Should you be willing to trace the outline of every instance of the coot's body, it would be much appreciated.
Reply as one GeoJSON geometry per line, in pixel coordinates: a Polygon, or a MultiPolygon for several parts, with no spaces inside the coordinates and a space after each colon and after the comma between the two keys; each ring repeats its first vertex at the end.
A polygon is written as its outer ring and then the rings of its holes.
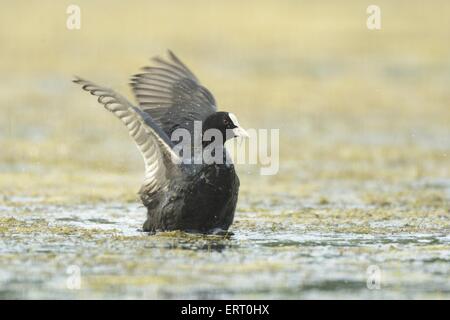
{"type": "Polygon", "coordinates": [[[238,196],[239,180],[233,165],[222,164],[200,165],[184,165],[180,179],[172,179],[166,190],[160,190],[149,198],[144,189],[141,193],[141,198],[148,211],[148,218],[144,225],[144,231],[171,230],[181,230],[208,233],[228,230],[233,221],[238,196]]]}
{"type": "MultiPolygon", "coordinates": [[[[144,182],[139,192],[143,204],[147,207],[148,215],[143,227],[144,231],[182,230],[191,232],[216,233],[228,230],[233,221],[238,197],[239,180],[223,144],[228,139],[238,136],[247,136],[246,132],[239,125],[237,119],[232,113],[218,112],[214,97],[198,80],[194,75],[173,53],[169,51],[169,61],[154,57],[157,66],[142,68],[145,72],[134,76],[131,83],[138,105],[134,106],[127,99],[108,88],[101,87],[91,82],[78,78],[73,80],[93,95],[98,96],[98,101],[114,114],[125,124],[143,156],[145,165],[145,173],[144,182]],[[189,157],[175,153],[175,143],[170,138],[178,129],[187,131],[194,141],[200,141],[203,147],[213,146],[213,142],[220,145],[220,155],[213,161],[194,162],[195,152],[189,157]],[[221,139],[203,139],[208,130],[217,130],[221,139]],[[203,129],[198,132],[194,129],[199,122],[203,129]]],[[[188,148],[195,149],[194,144],[188,148]]]]}

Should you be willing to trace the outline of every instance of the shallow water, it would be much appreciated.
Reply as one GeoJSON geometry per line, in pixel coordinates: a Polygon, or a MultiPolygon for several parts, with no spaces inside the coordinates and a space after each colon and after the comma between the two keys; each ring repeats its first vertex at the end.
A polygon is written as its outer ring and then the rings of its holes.
{"type": "Polygon", "coordinates": [[[170,232],[151,235],[139,231],[145,215],[145,209],[136,204],[48,205],[38,198],[8,198],[8,204],[1,205],[0,298],[279,298],[450,298],[450,239],[447,230],[429,224],[439,223],[440,216],[433,217],[422,231],[412,228],[414,224],[408,218],[380,219],[375,217],[368,222],[365,216],[371,209],[327,209],[318,205],[297,210],[286,208],[286,202],[281,205],[264,204],[264,212],[252,211],[238,212],[232,235],[227,237],[195,235],[178,232],[170,232]],[[369,265],[378,268],[380,289],[368,289],[369,265]],[[80,270],[80,288],[70,285],[74,275],[73,270],[80,270]],[[330,212],[336,212],[332,227],[320,220],[329,218],[330,212]]]}

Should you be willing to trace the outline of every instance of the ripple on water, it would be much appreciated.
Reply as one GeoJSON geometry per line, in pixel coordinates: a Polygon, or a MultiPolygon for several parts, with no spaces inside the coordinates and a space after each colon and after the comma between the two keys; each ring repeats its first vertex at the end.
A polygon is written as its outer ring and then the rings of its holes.
{"type": "Polygon", "coordinates": [[[371,227],[398,231],[373,234],[335,231],[325,228],[311,230],[304,221],[291,223],[283,214],[292,208],[268,202],[264,218],[256,212],[237,213],[237,222],[233,227],[234,236],[226,237],[191,235],[179,232],[159,233],[151,236],[139,231],[145,216],[145,209],[138,204],[126,204],[116,203],[66,206],[54,205],[31,201],[24,212],[16,215],[12,210],[2,210],[0,218],[14,215],[18,226],[1,238],[0,279],[3,289],[0,296],[18,297],[25,287],[30,291],[28,297],[52,297],[57,287],[59,297],[74,297],[74,293],[64,289],[68,265],[80,265],[87,289],[76,293],[77,297],[96,297],[177,298],[272,298],[327,297],[337,294],[343,297],[374,297],[374,293],[366,289],[367,267],[372,264],[380,265],[388,289],[377,297],[398,296],[398,291],[410,296],[419,285],[425,293],[437,290],[449,290],[449,284],[443,284],[449,271],[449,256],[450,236],[442,232],[402,232],[403,220],[388,220],[372,221],[371,227]],[[280,228],[271,228],[272,222],[282,215],[284,220],[280,228]],[[28,232],[19,232],[24,227],[28,232]],[[39,229],[31,229],[34,224],[39,229]]]}

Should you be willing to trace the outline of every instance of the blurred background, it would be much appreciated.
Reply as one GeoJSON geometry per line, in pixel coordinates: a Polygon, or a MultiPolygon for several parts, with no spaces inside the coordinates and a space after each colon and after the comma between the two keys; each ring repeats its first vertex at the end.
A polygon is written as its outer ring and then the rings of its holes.
{"type": "MultiPolygon", "coordinates": [[[[214,94],[220,108],[237,114],[243,127],[280,129],[280,172],[275,176],[260,176],[254,167],[240,166],[241,190],[235,230],[237,235],[228,252],[243,269],[232,264],[217,282],[207,277],[210,264],[223,264],[219,257],[208,258],[194,250],[194,259],[206,262],[199,274],[208,286],[198,291],[196,273],[188,273],[192,280],[182,288],[157,291],[180,277],[186,279],[187,268],[180,267],[162,279],[137,266],[104,272],[89,270],[82,297],[106,297],[114,291],[121,297],[141,297],[140,284],[154,289],[146,297],[260,297],[267,298],[350,297],[361,288],[370,297],[448,297],[449,283],[441,278],[448,270],[449,254],[450,148],[450,3],[446,1],[296,1],[87,1],[71,1],[11,1],[3,4],[0,14],[0,68],[3,79],[0,84],[0,231],[3,241],[0,280],[4,297],[54,297],[57,288],[64,297],[79,297],[78,293],[67,293],[53,277],[41,270],[52,270],[64,280],[66,261],[87,258],[81,249],[109,238],[112,234],[67,240],[68,235],[85,235],[88,218],[101,231],[120,217],[124,202],[135,206],[143,171],[142,159],[122,124],[71,81],[75,74],[117,90],[133,101],[127,80],[156,55],[164,55],[167,49],[173,50],[214,94]],[[369,292],[365,287],[365,267],[374,262],[385,262],[386,278],[394,291],[369,292]],[[373,3],[381,7],[381,30],[368,30],[366,8],[373,3]],[[81,30],[68,30],[66,8],[73,3],[81,8],[81,30]],[[241,241],[254,243],[271,229],[272,247],[282,247],[282,253],[243,245],[241,241]],[[37,267],[35,275],[9,267],[23,263],[37,267]],[[415,277],[401,278],[402,271],[414,268],[415,277]],[[401,231],[410,242],[388,237],[401,231]],[[412,266],[400,257],[423,259],[412,266]],[[334,248],[334,237],[343,237],[342,247],[334,248]],[[267,256],[278,260],[267,270],[267,256]],[[90,215],[76,222],[87,211],[86,206],[92,206],[90,215]],[[318,241],[300,237],[313,232],[318,241]],[[347,260],[333,260],[333,254],[344,256],[347,260]],[[358,273],[349,267],[360,261],[358,273]],[[261,278],[248,278],[257,270],[261,278]],[[307,269],[288,267],[291,262],[307,269]],[[344,239],[358,239],[350,246],[344,239]],[[247,269],[242,249],[249,258],[247,269]],[[355,259],[367,253],[366,261],[355,259]],[[252,291],[257,282],[263,287],[252,291]],[[434,262],[428,271],[427,260],[434,262]],[[322,251],[331,246],[335,252],[322,251]],[[49,240],[56,245],[48,249],[49,240]],[[328,237],[330,242],[319,242],[328,237]]],[[[123,264],[123,252],[138,247],[141,255],[148,250],[148,238],[132,233],[133,242],[125,244],[96,265],[123,264]]],[[[140,227],[146,212],[141,208],[126,209],[134,218],[131,229],[140,227]]],[[[122,235],[121,225],[113,225],[113,235],[122,235]]],[[[178,264],[160,252],[160,260],[178,264]]]]}

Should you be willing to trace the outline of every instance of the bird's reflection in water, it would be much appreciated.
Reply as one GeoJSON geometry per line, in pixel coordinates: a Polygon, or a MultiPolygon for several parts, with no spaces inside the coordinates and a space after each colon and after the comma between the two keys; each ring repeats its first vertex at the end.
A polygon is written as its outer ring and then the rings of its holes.
{"type": "Polygon", "coordinates": [[[192,233],[180,232],[149,232],[148,235],[159,239],[158,243],[149,244],[150,247],[161,246],[161,240],[165,240],[163,245],[164,249],[188,250],[197,251],[220,252],[238,245],[234,240],[234,233],[230,232],[219,235],[213,235],[192,233]]]}

